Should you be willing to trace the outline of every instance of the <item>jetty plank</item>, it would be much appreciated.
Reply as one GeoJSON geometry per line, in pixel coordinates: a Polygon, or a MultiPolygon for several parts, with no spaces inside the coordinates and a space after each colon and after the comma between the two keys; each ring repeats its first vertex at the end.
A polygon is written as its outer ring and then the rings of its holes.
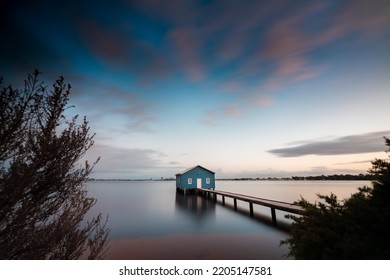
{"type": "Polygon", "coordinates": [[[201,189],[197,189],[198,193],[205,194],[209,197],[213,194],[213,199],[216,200],[218,194],[222,196],[223,205],[225,205],[225,197],[231,197],[234,201],[234,205],[235,211],[237,208],[237,200],[245,201],[249,203],[250,211],[250,215],[253,216],[253,204],[261,205],[266,207],[270,207],[271,209],[272,222],[276,225],[276,215],[275,210],[279,210],[295,214],[304,215],[305,211],[301,206],[291,203],[280,201],[262,198],[241,194],[224,191],[219,190],[201,189]]]}

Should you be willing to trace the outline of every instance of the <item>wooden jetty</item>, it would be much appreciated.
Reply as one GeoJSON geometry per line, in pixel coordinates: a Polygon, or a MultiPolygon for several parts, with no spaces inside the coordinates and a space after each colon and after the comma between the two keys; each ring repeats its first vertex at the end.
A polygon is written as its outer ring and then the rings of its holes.
{"type": "Polygon", "coordinates": [[[225,198],[228,197],[233,199],[234,209],[237,210],[237,200],[248,202],[249,204],[250,215],[254,217],[253,204],[261,205],[266,207],[270,207],[271,210],[272,222],[277,225],[276,215],[275,210],[280,210],[286,212],[295,214],[304,215],[304,210],[301,206],[290,203],[279,201],[261,198],[240,194],[218,190],[202,189],[196,189],[197,194],[205,196],[212,198],[216,201],[219,194],[222,198],[222,204],[225,205],[225,198]]]}

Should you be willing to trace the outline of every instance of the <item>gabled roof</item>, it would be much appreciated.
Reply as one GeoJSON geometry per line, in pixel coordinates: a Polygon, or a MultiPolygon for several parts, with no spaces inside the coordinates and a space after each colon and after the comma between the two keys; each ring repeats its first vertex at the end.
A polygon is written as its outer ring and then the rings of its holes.
{"type": "Polygon", "coordinates": [[[185,174],[186,173],[198,167],[199,167],[214,174],[216,173],[199,165],[195,165],[197,166],[194,166],[185,170],[181,172],[176,174],[176,176],[185,174]]]}

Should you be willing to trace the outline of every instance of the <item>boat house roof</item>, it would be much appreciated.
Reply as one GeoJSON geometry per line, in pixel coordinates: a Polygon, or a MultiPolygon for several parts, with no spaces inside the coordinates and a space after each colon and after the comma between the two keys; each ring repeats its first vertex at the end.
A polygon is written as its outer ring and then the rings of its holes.
{"type": "Polygon", "coordinates": [[[185,170],[181,172],[176,174],[176,176],[182,175],[198,167],[199,167],[205,170],[214,174],[216,173],[199,165],[195,165],[197,166],[194,166],[185,170]]]}

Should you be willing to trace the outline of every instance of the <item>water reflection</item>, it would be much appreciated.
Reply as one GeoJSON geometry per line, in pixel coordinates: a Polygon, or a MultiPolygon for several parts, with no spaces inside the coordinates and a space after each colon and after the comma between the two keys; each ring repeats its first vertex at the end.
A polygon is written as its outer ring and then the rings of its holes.
{"type": "Polygon", "coordinates": [[[205,217],[215,216],[216,204],[209,200],[195,194],[183,194],[176,191],[175,198],[175,210],[181,212],[185,214],[190,218],[198,222],[202,221],[205,217]]]}

